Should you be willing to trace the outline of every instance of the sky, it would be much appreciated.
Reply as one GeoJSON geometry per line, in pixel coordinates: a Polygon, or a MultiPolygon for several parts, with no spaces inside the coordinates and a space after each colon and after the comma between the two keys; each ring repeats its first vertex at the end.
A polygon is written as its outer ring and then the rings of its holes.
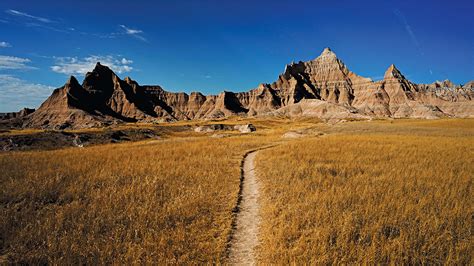
{"type": "Polygon", "coordinates": [[[143,85],[160,85],[168,91],[200,91],[206,94],[216,94],[223,90],[244,91],[257,87],[261,83],[269,83],[275,81],[286,65],[294,61],[307,61],[316,58],[325,47],[330,47],[354,73],[377,80],[382,78],[385,71],[393,62],[409,80],[418,83],[431,83],[437,80],[449,79],[458,85],[474,79],[474,2],[465,0],[437,1],[397,1],[383,0],[361,1],[276,1],[222,0],[154,1],[136,0],[132,1],[64,0],[1,0],[0,5],[0,112],[16,111],[24,107],[38,107],[51,93],[53,89],[62,86],[70,75],[74,75],[81,81],[87,71],[91,71],[97,61],[109,66],[122,78],[129,76],[143,85]]]}

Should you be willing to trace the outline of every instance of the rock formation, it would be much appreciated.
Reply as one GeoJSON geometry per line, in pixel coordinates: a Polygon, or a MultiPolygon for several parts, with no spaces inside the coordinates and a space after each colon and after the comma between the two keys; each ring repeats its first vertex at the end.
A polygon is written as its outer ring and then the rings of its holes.
{"type": "Polygon", "coordinates": [[[304,116],[328,119],[384,117],[432,118],[443,117],[474,117],[474,81],[458,87],[449,81],[436,82],[432,84],[415,84],[406,79],[400,71],[392,64],[387,70],[382,81],[374,81],[351,72],[341,60],[327,47],[316,59],[306,62],[293,63],[286,66],[285,70],[273,84],[261,84],[255,89],[245,92],[236,93],[225,91],[217,95],[206,96],[198,92],[189,94],[168,92],[159,86],[142,86],[128,77],[122,80],[109,68],[98,63],[94,69],[86,74],[82,85],[72,76],[63,87],[56,89],[48,99],[34,112],[25,117],[24,127],[57,128],[77,128],[98,126],[121,122],[154,122],[199,119],[214,119],[232,116],[280,116],[293,117],[304,116]]]}
{"type": "Polygon", "coordinates": [[[0,113],[0,119],[5,120],[17,118],[22,118],[34,112],[35,110],[36,109],[24,108],[23,109],[17,112],[14,112],[0,113]]]}

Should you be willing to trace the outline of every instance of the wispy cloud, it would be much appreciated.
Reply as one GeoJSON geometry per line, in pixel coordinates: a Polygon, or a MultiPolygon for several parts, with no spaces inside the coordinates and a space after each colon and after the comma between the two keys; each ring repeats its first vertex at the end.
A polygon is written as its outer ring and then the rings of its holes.
{"type": "MultiPolygon", "coordinates": [[[[25,12],[20,11],[11,9],[4,11],[12,17],[16,17],[18,19],[14,20],[10,19],[12,23],[18,23],[27,27],[31,27],[36,28],[53,31],[64,33],[68,33],[75,32],[74,28],[63,25],[51,19],[37,16],[29,14],[25,12]]],[[[5,22],[8,23],[8,21],[5,22]]]]}
{"type": "Polygon", "coordinates": [[[3,41],[1,41],[0,44],[0,48],[5,48],[12,47],[10,43],[3,41]]]}
{"type": "Polygon", "coordinates": [[[113,32],[109,33],[99,33],[95,32],[83,31],[65,23],[57,23],[63,20],[54,20],[49,18],[33,15],[22,11],[11,9],[5,10],[5,13],[11,16],[4,19],[0,19],[0,22],[4,23],[8,23],[19,24],[28,27],[58,32],[68,34],[72,33],[89,37],[104,38],[112,39],[121,36],[129,36],[135,38],[144,42],[149,42],[144,36],[144,31],[139,29],[133,28],[123,24],[119,25],[117,29],[113,32]]]}
{"type": "Polygon", "coordinates": [[[205,75],[204,78],[209,79],[213,78],[212,77],[211,75],[205,75]]]}
{"type": "Polygon", "coordinates": [[[410,37],[413,43],[420,52],[422,54],[423,54],[421,50],[420,45],[416,36],[406,18],[403,14],[399,9],[395,9],[394,12],[394,13],[399,20],[402,24],[410,37]]]}
{"type": "Polygon", "coordinates": [[[58,32],[65,33],[69,33],[73,31],[67,28],[63,28],[50,26],[50,24],[44,24],[33,22],[27,22],[23,24],[28,27],[32,27],[44,29],[58,32]]]}
{"type": "Polygon", "coordinates": [[[141,30],[129,28],[128,27],[124,25],[121,25],[119,26],[125,30],[127,34],[133,35],[143,33],[143,31],[141,30]]]}
{"type": "Polygon", "coordinates": [[[17,111],[24,107],[36,107],[48,97],[51,93],[54,88],[53,87],[40,84],[31,83],[21,79],[15,76],[11,75],[0,74],[0,112],[4,112],[17,111]]]}
{"type": "Polygon", "coordinates": [[[122,24],[123,25],[119,25],[122,30],[121,34],[125,34],[133,37],[138,39],[142,41],[147,41],[147,39],[141,35],[144,33],[143,31],[138,29],[134,29],[122,24]]]}
{"type": "Polygon", "coordinates": [[[70,75],[75,75],[73,74],[83,75],[88,72],[92,70],[95,66],[97,62],[107,66],[119,74],[127,72],[130,72],[134,69],[131,65],[134,61],[121,57],[109,55],[107,56],[101,56],[93,55],[84,58],[72,57],[55,57],[55,65],[51,66],[51,70],[55,72],[70,75]]]}
{"type": "Polygon", "coordinates": [[[28,65],[31,61],[30,59],[17,57],[11,56],[0,55],[0,70],[22,70],[35,69],[37,68],[28,65]]]}
{"type": "Polygon", "coordinates": [[[54,21],[48,18],[41,17],[32,15],[25,12],[20,11],[11,9],[7,10],[6,9],[6,13],[11,14],[9,15],[17,16],[30,19],[45,23],[53,23],[54,21]]]}

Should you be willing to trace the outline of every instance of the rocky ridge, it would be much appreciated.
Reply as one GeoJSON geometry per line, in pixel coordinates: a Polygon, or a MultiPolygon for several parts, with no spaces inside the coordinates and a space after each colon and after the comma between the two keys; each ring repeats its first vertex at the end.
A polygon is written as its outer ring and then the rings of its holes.
{"type": "Polygon", "coordinates": [[[432,84],[415,84],[406,79],[402,73],[392,64],[387,70],[382,81],[374,81],[351,72],[343,62],[327,47],[318,58],[310,61],[289,64],[275,82],[268,84],[261,84],[256,88],[249,91],[236,93],[225,91],[217,95],[204,95],[198,92],[193,92],[189,94],[168,92],[159,86],[143,86],[128,77],[122,80],[109,68],[98,63],[94,69],[86,74],[82,85],[72,75],[65,85],[53,91],[52,95],[34,112],[25,116],[23,126],[38,128],[75,128],[94,127],[123,122],[156,122],[197,119],[217,119],[232,116],[274,116],[297,117],[304,116],[328,119],[386,117],[403,118],[474,117],[474,81],[458,87],[449,81],[436,82],[432,84]]]}

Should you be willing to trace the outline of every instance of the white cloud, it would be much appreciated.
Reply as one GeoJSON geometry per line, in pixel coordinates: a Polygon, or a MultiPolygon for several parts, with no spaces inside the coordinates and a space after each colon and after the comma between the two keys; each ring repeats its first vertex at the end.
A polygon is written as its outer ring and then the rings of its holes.
{"type": "Polygon", "coordinates": [[[87,57],[83,58],[73,57],[55,57],[56,63],[50,68],[55,72],[70,75],[78,74],[83,75],[88,72],[94,69],[97,62],[99,62],[103,65],[107,66],[119,74],[127,72],[131,72],[134,68],[130,65],[134,62],[133,61],[125,58],[117,58],[114,56],[101,56],[94,55],[87,57]]]}
{"type": "Polygon", "coordinates": [[[31,15],[27,13],[16,10],[10,9],[5,12],[11,15],[22,17],[34,20],[45,23],[50,23],[54,22],[50,19],[37,16],[31,15]]]}
{"type": "Polygon", "coordinates": [[[51,93],[54,88],[53,87],[40,84],[31,83],[14,76],[8,75],[0,74],[0,112],[6,112],[17,111],[25,107],[38,107],[51,93]]]}
{"type": "Polygon", "coordinates": [[[7,42],[3,41],[1,41],[0,44],[0,48],[6,48],[11,47],[11,44],[7,42]]]}
{"type": "Polygon", "coordinates": [[[143,32],[142,30],[130,28],[125,25],[118,25],[125,31],[121,34],[125,34],[134,37],[138,39],[146,42],[147,40],[140,34],[143,34],[143,32]]]}
{"type": "Polygon", "coordinates": [[[132,34],[130,35],[137,34],[143,33],[143,31],[141,30],[129,28],[128,27],[124,25],[120,25],[120,27],[124,29],[127,34],[132,34]]]}
{"type": "Polygon", "coordinates": [[[11,56],[0,55],[0,70],[8,69],[9,70],[19,70],[34,69],[36,68],[27,65],[27,63],[31,62],[30,59],[17,57],[11,56]]]}
{"type": "Polygon", "coordinates": [[[131,64],[134,62],[131,60],[129,60],[125,58],[122,58],[121,63],[125,65],[131,64]]]}

